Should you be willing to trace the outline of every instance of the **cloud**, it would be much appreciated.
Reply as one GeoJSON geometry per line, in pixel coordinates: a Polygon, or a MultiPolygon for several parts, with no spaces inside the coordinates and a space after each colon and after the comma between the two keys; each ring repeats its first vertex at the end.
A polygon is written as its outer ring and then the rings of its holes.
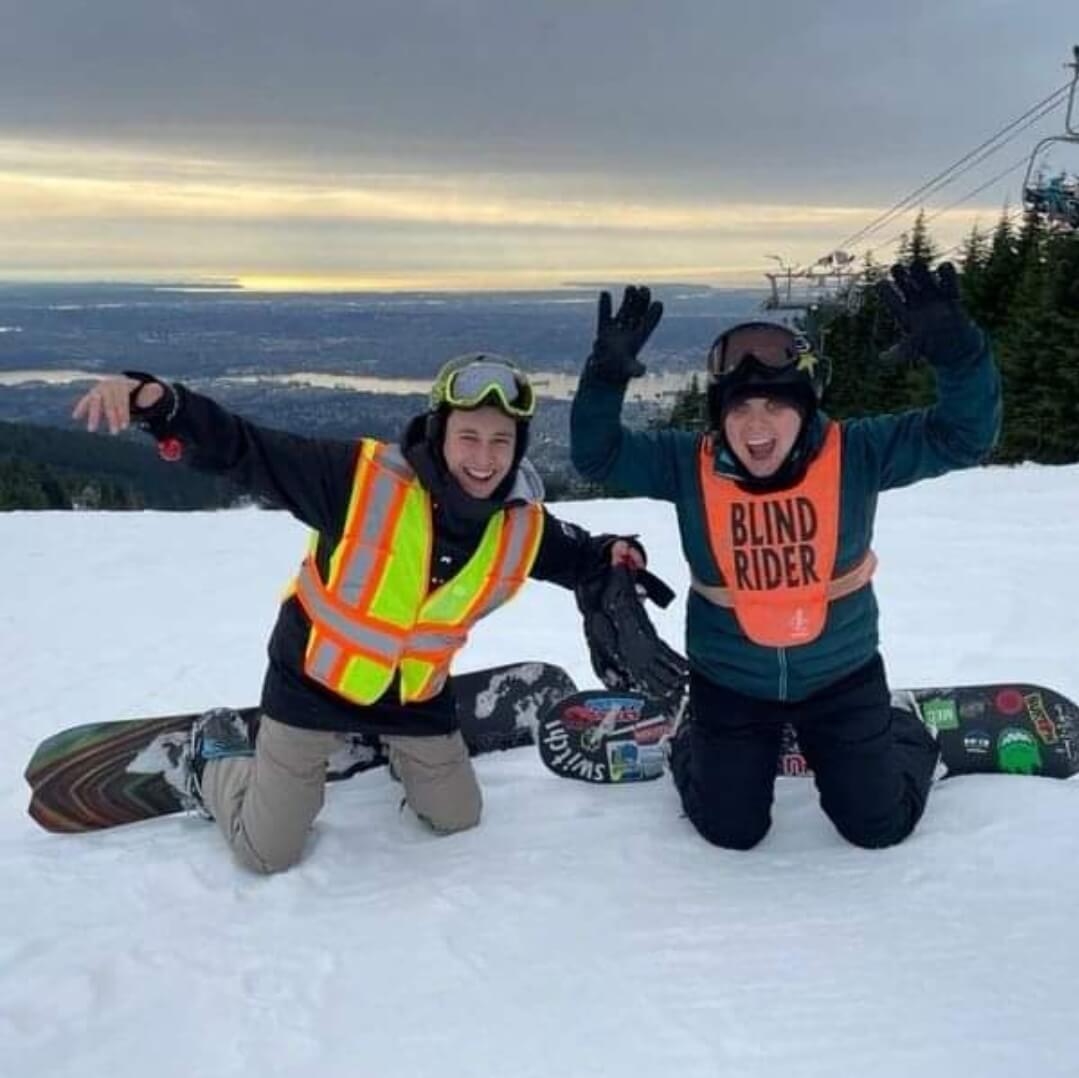
{"type": "Polygon", "coordinates": [[[637,202],[567,193],[577,182],[574,176],[547,176],[548,196],[513,191],[512,178],[467,175],[361,175],[349,182],[339,175],[334,183],[318,172],[266,178],[261,169],[235,161],[218,160],[212,163],[105,150],[71,149],[0,142],[0,204],[11,215],[71,219],[107,216],[220,219],[237,221],[278,220],[389,221],[505,227],[566,228],[596,230],[722,231],[760,230],[764,224],[779,229],[826,226],[839,230],[864,217],[871,208],[757,203],[674,203],[657,200],[637,202]]]}
{"type": "MultiPolygon", "coordinates": [[[[790,0],[748,5],[676,0],[660,5],[624,0],[369,0],[323,0],[310,7],[274,0],[190,0],[162,6],[139,0],[54,0],[12,6],[0,45],[0,209],[7,237],[0,273],[46,263],[66,229],[74,251],[98,241],[103,265],[156,265],[151,245],[171,243],[179,267],[205,262],[226,273],[230,253],[264,267],[293,259],[315,273],[319,257],[344,260],[343,249],[383,243],[386,268],[421,235],[432,270],[468,272],[478,250],[510,272],[521,244],[534,251],[538,270],[578,275],[591,266],[749,267],[777,248],[792,260],[815,258],[1062,82],[1066,34],[1031,34],[1029,14],[1002,0],[913,1],[898,7],[832,0],[807,8],[790,0]]],[[[949,238],[1018,189],[1013,175],[940,222],[949,238]]],[[[1072,0],[1048,0],[1038,15],[1042,26],[1075,25],[1072,0]]],[[[977,185],[984,172],[944,201],[977,185]]]]}
{"type": "MultiPolygon", "coordinates": [[[[802,201],[851,201],[858,188],[886,196],[919,171],[943,165],[1063,79],[1067,35],[1031,34],[1029,15],[1011,3],[957,0],[946,5],[920,0],[894,7],[855,0],[829,0],[810,9],[792,0],[751,5],[675,0],[659,5],[623,0],[365,0],[323,0],[310,7],[279,0],[194,0],[166,5],[134,0],[52,0],[15,6],[7,15],[0,50],[0,133],[139,139],[222,148],[239,144],[353,166],[367,156],[407,163],[408,170],[544,172],[642,170],[646,177],[667,176],[673,190],[715,191],[726,199],[799,190],[802,201]]],[[[1071,1],[1049,0],[1038,12],[1042,26],[1076,24],[1071,1]]]]}
{"type": "MultiPolygon", "coordinates": [[[[571,175],[547,177],[548,190],[533,181],[524,192],[515,188],[514,177],[431,175],[327,175],[278,164],[276,171],[242,159],[200,159],[103,147],[0,142],[0,216],[6,239],[0,273],[7,276],[46,273],[50,264],[67,275],[157,278],[233,276],[264,288],[299,281],[336,287],[522,287],[559,284],[570,278],[729,281],[759,280],[767,251],[779,249],[793,261],[812,261],[835,239],[878,212],[879,207],[717,202],[629,201],[604,197],[603,186],[571,175]]],[[[950,226],[969,228],[970,213],[951,215],[950,226]]]]}

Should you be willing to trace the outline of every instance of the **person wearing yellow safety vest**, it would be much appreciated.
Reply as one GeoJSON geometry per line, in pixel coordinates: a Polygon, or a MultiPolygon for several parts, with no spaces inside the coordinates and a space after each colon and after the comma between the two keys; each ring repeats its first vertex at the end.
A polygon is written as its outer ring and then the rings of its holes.
{"type": "Polygon", "coordinates": [[[878,290],[903,332],[897,350],[908,358],[925,357],[936,375],[938,398],[928,409],[835,422],[818,408],[828,377],[827,361],[784,325],[756,322],[737,324],[720,335],[708,353],[708,431],[699,435],[681,431],[633,432],[620,426],[621,404],[630,378],[644,372],[637,355],[662,315],[647,288],[628,288],[619,312],[612,317],[610,295],[601,296],[598,333],[571,411],[571,453],[578,471],[634,494],[674,502],[691,583],[687,606],[686,648],[689,665],[689,708],[669,746],[671,771],[687,815],[703,837],[722,848],[750,849],[768,832],[783,725],[792,724],[816,783],[822,807],[844,839],[864,847],[886,847],[907,837],[923,813],[939,753],[936,741],[915,717],[892,706],[878,645],[878,610],[870,579],[876,563],[870,544],[879,492],[981,463],[996,441],[1001,415],[1000,379],[984,334],[962,311],[955,270],[945,262],[935,273],[917,261],[909,269],[898,265],[878,290]]]}
{"type": "Polygon", "coordinates": [[[611,563],[644,568],[644,550],[631,538],[596,536],[551,516],[542,505],[543,484],[525,454],[536,399],[525,372],[500,356],[475,354],[445,363],[432,386],[429,411],[412,419],[399,445],[366,438],[351,442],[309,438],[256,426],[188,388],[135,371],[101,381],[78,401],[72,414],[94,431],[104,419],[113,434],[133,421],[155,437],[162,455],[232,479],[242,489],[289,510],[313,529],[309,551],[285,596],[272,634],[256,745],[233,712],[208,713],[193,735],[185,779],[186,790],[218,824],[241,863],[260,873],[284,870],[299,860],[309,828],[323,804],[326,760],[339,746],[340,734],[361,733],[380,737],[412,810],[439,834],[475,826],[481,814],[481,794],[456,717],[451,664],[474,623],[513,597],[529,576],[574,589],[611,563]]]}

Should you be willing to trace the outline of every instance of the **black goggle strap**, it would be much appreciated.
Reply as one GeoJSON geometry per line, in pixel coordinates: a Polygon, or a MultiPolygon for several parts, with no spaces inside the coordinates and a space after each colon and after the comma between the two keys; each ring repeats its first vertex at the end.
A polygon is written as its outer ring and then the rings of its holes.
{"type": "Polygon", "coordinates": [[[808,350],[794,333],[772,323],[748,323],[737,327],[717,340],[709,355],[708,367],[710,375],[717,376],[735,371],[746,359],[754,359],[765,367],[780,369],[794,364],[808,350]],[[739,338],[746,342],[739,347],[739,338]],[[771,337],[771,342],[761,339],[771,337]]]}

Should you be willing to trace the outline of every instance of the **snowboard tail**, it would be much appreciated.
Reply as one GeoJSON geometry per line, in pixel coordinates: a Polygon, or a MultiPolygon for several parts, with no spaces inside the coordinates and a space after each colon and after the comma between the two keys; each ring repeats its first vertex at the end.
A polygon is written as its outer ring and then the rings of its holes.
{"type": "MultiPolygon", "coordinates": [[[[182,714],[158,718],[102,722],[77,726],[53,735],[40,744],[29,762],[24,776],[33,790],[27,812],[44,829],[58,832],[93,830],[184,810],[185,806],[179,790],[167,782],[161,769],[146,771],[138,763],[143,754],[177,758],[198,715],[182,714]]],[[[257,721],[255,707],[240,712],[248,722],[257,721]]]]}
{"type": "MultiPolygon", "coordinates": [[[[900,689],[892,692],[892,707],[910,712],[936,732],[947,777],[964,774],[1006,773],[1065,778],[1079,772],[1079,705],[1054,690],[1029,683],[900,689]]],[[[666,771],[666,744],[675,718],[656,702],[636,693],[590,690],[566,697],[547,713],[540,724],[538,743],[542,763],[559,776],[600,784],[656,780],[666,771]]],[[[812,774],[792,728],[786,725],[777,762],[777,775],[800,776],[812,774]]]]}
{"type": "MultiPolygon", "coordinates": [[[[37,747],[24,773],[32,792],[28,812],[39,825],[52,832],[91,831],[183,811],[191,806],[179,786],[179,766],[198,712],[161,717],[82,724],[52,735],[37,747]]],[[[560,666],[530,661],[467,673],[454,678],[459,724],[472,755],[533,744],[541,714],[577,688],[570,677],[560,666]]],[[[347,734],[327,764],[327,781],[339,781],[387,762],[377,735],[347,734]]],[[[253,740],[257,733],[259,708],[249,707],[236,711],[248,725],[253,740]]]]}

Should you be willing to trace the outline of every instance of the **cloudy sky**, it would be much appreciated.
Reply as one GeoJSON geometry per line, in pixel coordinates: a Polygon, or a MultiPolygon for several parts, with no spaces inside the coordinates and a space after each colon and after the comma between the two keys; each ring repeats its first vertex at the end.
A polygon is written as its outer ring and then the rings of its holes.
{"type": "MultiPolygon", "coordinates": [[[[0,0],[0,279],[235,279],[253,286],[518,287],[601,280],[759,281],[773,254],[794,265],[818,258],[1065,83],[1079,22],[1076,0],[817,0],[649,0],[204,0],[0,0]]],[[[1060,108],[927,202],[930,214],[944,209],[1025,157],[1038,137],[1064,127],[1060,108]]],[[[976,220],[991,226],[1006,198],[1018,201],[1021,166],[932,223],[942,242],[957,242],[976,220]]],[[[910,218],[899,218],[853,249],[881,255],[910,218]]]]}

